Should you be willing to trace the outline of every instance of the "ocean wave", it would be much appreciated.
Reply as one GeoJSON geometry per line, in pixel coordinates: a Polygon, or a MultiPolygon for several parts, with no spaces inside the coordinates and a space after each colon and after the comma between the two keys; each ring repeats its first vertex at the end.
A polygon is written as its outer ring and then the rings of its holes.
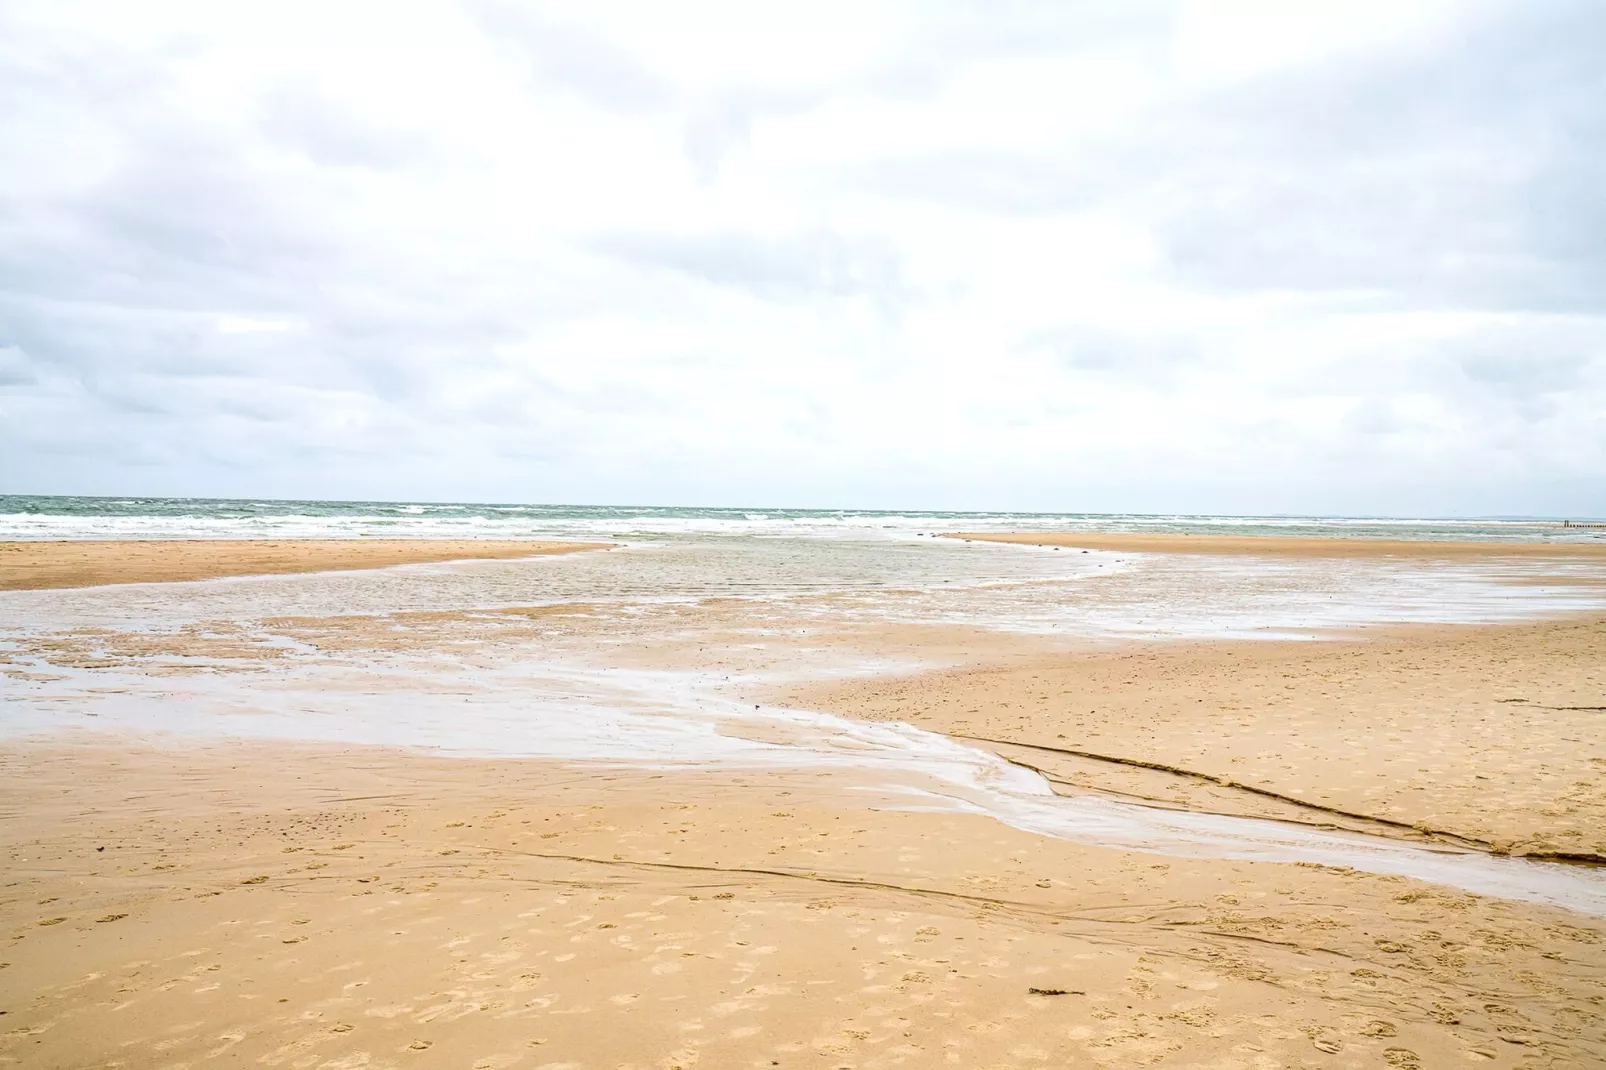
{"type": "MultiPolygon", "coordinates": [[[[279,501],[165,498],[97,498],[0,495],[0,540],[130,538],[358,538],[368,536],[459,539],[732,537],[909,540],[955,530],[1321,535],[1460,540],[1560,537],[1556,523],[1518,518],[1458,519],[1350,517],[1154,515],[983,511],[834,510],[390,502],[279,501]]],[[[1599,538],[1578,530],[1565,537],[1599,538]]]]}

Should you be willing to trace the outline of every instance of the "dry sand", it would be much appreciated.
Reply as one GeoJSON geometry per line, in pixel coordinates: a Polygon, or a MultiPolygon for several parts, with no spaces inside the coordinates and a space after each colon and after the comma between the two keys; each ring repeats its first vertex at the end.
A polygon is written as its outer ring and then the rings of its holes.
{"type": "Polygon", "coordinates": [[[1606,537],[1589,541],[1572,538],[1533,542],[1507,541],[1447,541],[1256,536],[1233,536],[1157,533],[983,532],[979,533],[947,533],[947,538],[1029,545],[1136,552],[1357,558],[1362,557],[1390,557],[1435,559],[1499,558],[1504,557],[1606,560],[1606,537]]]}
{"type": "Polygon", "coordinates": [[[605,548],[603,544],[521,541],[373,539],[325,540],[194,540],[38,541],[0,542],[0,590],[63,588],[123,583],[193,581],[231,576],[380,568],[398,565],[473,559],[510,559],[605,548]]]}
{"type": "MultiPolygon", "coordinates": [[[[0,1060],[31,1067],[259,1065],[318,1069],[455,1066],[490,1068],[1211,1066],[1248,1067],[1606,1066],[1606,920],[1322,866],[1169,858],[1080,846],[1013,830],[984,817],[874,810],[840,782],[810,773],[660,773],[536,762],[448,759],[370,748],[224,744],[162,749],[88,735],[0,745],[0,848],[6,860],[0,911],[0,1060]]],[[[788,691],[787,701],[991,740],[998,752],[1043,769],[1067,791],[1122,793],[1178,805],[1536,853],[1606,852],[1606,620],[1572,620],[1510,626],[1396,628],[1329,643],[1157,643],[1056,650],[1034,641],[979,640],[966,667],[788,691]]],[[[407,623],[423,638],[452,623],[427,614],[407,623]]],[[[372,642],[355,623],[325,641],[372,642]]],[[[607,627],[585,607],[573,627],[607,627]]]]}

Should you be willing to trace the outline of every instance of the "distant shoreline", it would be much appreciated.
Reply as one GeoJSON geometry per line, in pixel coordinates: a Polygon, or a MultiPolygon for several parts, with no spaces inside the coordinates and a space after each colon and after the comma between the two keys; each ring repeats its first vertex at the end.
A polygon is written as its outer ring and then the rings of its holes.
{"type": "MultiPolygon", "coordinates": [[[[895,515],[918,517],[966,516],[993,517],[997,516],[1158,521],[1195,520],[1339,522],[1393,524],[1405,523],[1463,525],[1491,524],[1542,527],[1606,527],[1606,516],[1570,516],[1527,514],[1416,515],[1384,513],[1204,513],[1018,509],[779,505],[695,505],[641,502],[582,503],[553,501],[502,501],[341,498],[282,498],[267,496],[224,497],[144,494],[54,494],[0,491],[0,507],[21,502],[89,502],[129,506],[175,504],[229,505],[249,509],[299,505],[342,507],[374,506],[387,509],[414,507],[426,510],[534,510],[564,512],[675,512],[800,514],[895,515]]],[[[41,510],[42,515],[61,515],[41,510]]]]}

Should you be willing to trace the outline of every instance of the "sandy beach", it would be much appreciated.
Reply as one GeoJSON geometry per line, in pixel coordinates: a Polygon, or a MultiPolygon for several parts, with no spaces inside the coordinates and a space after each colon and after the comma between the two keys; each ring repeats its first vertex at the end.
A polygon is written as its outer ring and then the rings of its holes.
{"type": "MultiPolygon", "coordinates": [[[[116,735],[85,722],[0,743],[7,880],[0,912],[0,1059],[19,1066],[558,1067],[1284,1067],[1595,1066],[1606,1054],[1606,916],[1341,865],[1147,853],[1036,835],[979,812],[907,807],[860,766],[737,767],[457,756],[387,746],[116,735]]],[[[510,659],[536,642],[602,647],[619,670],[682,664],[733,673],[798,648],[854,651],[916,668],[821,677],[755,676],[732,694],[744,705],[823,711],[881,728],[901,722],[967,741],[1044,772],[1057,792],[1274,821],[1291,832],[1335,829],[1479,857],[1592,858],[1606,853],[1606,615],[1497,624],[1390,625],[1321,640],[1094,641],[910,623],[856,624],[839,600],[783,630],[754,603],[727,599],[665,608],[645,618],[575,601],[518,609],[274,618],[247,636],[215,622],[159,633],[87,629],[12,645],[6,673],[17,689],[97,682],[108,715],[139,672],[168,688],[235,685],[270,693],[287,654],[384,668],[389,657],[510,659]]],[[[104,556],[99,577],[146,577],[137,547],[104,556]]],[[[188,545],[213,576],[258,564],[188,545]]],[[[368,668],[352,688],[388,687],[368,668]]]]}
{"type": "Polygon", "coordinates": [[[601,545],[528,541],[385,539],[269,540],[174,540],[81,540],[0,542],[0,590],[32,590],[134,583],[191,581],[236,576],[304,573],[479,559],[512,559],[605,548],[601,545]]]}
{"type": "Polygon", "coordinates": [[[0,1],[0,666],[0,1070],[1606,1070],[1606,2],[599,4],[490,0],[350,5],[0,1]]]}

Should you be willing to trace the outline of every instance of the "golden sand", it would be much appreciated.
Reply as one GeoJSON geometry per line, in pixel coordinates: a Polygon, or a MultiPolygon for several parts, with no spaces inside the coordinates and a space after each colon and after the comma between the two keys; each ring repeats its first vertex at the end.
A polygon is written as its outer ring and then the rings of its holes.
{"type": "Polygon", "coordinates": [[[815,793],[812,774],[662,774],[355,751],[233,745],[175,751],[12,745],[3,748],[5,809],[29,817],[0,827],[8,864],[0,1058],[39,1067],[204,1065],[210,1060],[283,1067],[1055,1066],[1451,1066],[1469,1062],[1586,1066],[1601,1053],[1606,924],[1556,910],[1494,901],[1398,878],[1308,866],[1171,858],[1082,847],[1013,830],[983,817],[878,811],[815,793]]]}
{"type": "Polygon", "coordinates": [[[233,576],[382,568],[397,565],[472,559],[510,559],[605,548],[602,544],[518,541],[369,539],[323,540],[202,540],[38,541],[0,542],[0,590],[62,588],[124,583],[189,581],[233,576]]]}

